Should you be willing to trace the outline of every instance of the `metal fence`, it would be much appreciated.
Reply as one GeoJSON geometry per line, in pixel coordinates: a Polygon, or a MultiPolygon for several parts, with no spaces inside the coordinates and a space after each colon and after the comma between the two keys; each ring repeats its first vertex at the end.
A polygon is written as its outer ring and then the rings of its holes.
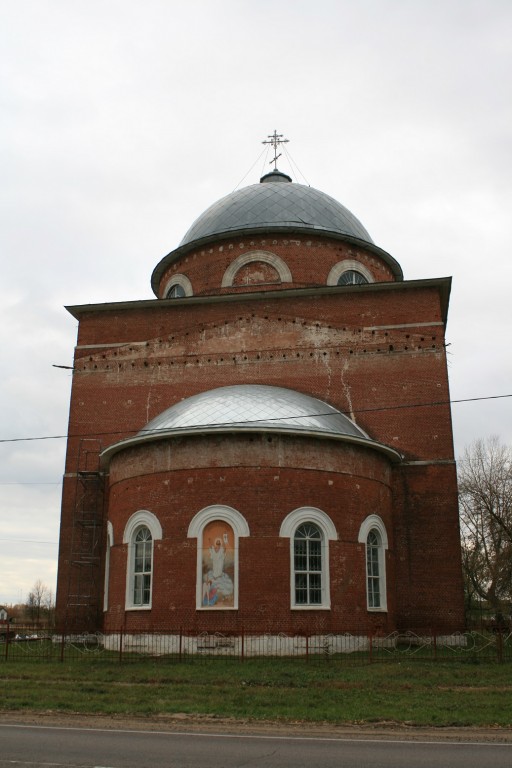
{"type": "Polygon", "coordinates": [[[386,635],[370,635],[354,632],[336,632],[314,635],[291,635],[282,633],[253,634],[242,632],[233,636],[217,632],[188,633],[178,630],[140,634],[129,632],[56,633],[49,630],[37,631],[17,627],[15,631],[0,634],[0,659],[5,662],[25,661],[64,662],[91,659],[114,663],[126,663],[151,659],[164,661],[197,663],[205,659],[233,660],[240,662],[251,658],[294,659],[309,663],[322,663],[327,662],[350,665],[409,660],[417,660],[437,662],[462,661],[473,661],[512,662],[512,632],[508,629],[504,631],[468,631],[449,635],[420,631],[393,632],[386,635]]]}

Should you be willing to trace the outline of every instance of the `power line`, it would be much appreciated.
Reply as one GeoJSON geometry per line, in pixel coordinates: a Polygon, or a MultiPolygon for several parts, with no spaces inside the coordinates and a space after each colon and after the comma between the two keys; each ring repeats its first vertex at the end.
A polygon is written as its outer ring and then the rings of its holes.
{"type": "Polygon", "coordinates": [[[0,482],[0,486],[21,485],[32,485],[36,486],[47,485],[62,485],[61,481],[57,481],[31,482],[18,482],[12,481],[14,482],[0,482]]]}
{"type": "Polygon", "coordinates": [[[59,543],[56,541],[50,541],[32,540],[16,539],[0,538],[0,541],[14,543],[28,543],[39,544],[52,545],[56,545],[59,543]]]}
{"type": "Polygon", "coordinates": [[[244,176],[238,183],[234,189],[233,192],[237,190],[238,188],[253,169],[258,162],[264,153],[265,154],[268,150],[269,149],[265,147],[261,152],[251,167],[244,176]]]}
{"type": "MultiPolygon", "coordinates": [[[[434,401],[426,403],[416,403],[358,409],[354,410],[356,414],[370,413],[441,406],[465,403],[511,398],[512,394],[499,395],[447,400],[434,401]]],[[[165,432],[166,428],[151,430],[119,430],[104,432],[84,433],[61,435],[53,435],[18,438],[8,438],[0,439],[0,444],[7,443],[39,441],[61,439],[85,438],[90,435],[94,437],[102,437],[125,434],[136,434],[140,432],[147,435],[156,434],[160,431],[165,432]]],[[[294,419],[323,416],[334,416],[339,414],[350,415],[350,411],[331,411],[308,414],[301,414],[296,416],[278,417],[271,419],[267,418],[259,420],[251,419],[250,423],[275,421],[277,423],[282,420],[294,419]]],[[[203,427],[220,426],[230,426],[231,422],[213,424],[195,424],[191,426],[196,429],[203,427]]],[[[176,428],[176,431],[185,431],[188,427],[176,428]]]]}

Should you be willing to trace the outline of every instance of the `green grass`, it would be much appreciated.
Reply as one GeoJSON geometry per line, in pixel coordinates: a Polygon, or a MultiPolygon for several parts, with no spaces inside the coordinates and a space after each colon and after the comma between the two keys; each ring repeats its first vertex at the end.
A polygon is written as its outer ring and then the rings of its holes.
{"type": "Polygon", "coordinates": [[[336,663],[310,664],[295,660],[248,660],[242,663],[224,662],[216,660],[185,664],[147,661],[124,664],[105,663],[85,659],[69,663],[38,663],[17,661],[0,665],[1,700],[0,711],[45,711],[149,717],[164,714],[182,713],[261,720],[326,722],[333,723],[368,723],[389,722],[425,726],[512,726],[512,670],[510,665],[414,662],[379,664],[348,668],[336,663]]]}

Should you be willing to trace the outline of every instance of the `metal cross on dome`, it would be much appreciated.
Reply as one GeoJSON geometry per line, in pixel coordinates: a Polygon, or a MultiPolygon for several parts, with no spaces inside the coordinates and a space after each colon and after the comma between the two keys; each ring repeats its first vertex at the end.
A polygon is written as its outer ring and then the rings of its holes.
{"type": "Polygon", "coordinates": [[[289,140],[283,138],[283,134],[277,134],[275,129],[273,135],[268,135],[267,138],[268,140],[263,141],[262,144],[269,144],[273,146],[274,150],[274,158],[268,164],[274,163],[274,170],[277,170],[277,161],[282,153],[277,154],[277,150],[279,145],[290,142],[289,140]]]}

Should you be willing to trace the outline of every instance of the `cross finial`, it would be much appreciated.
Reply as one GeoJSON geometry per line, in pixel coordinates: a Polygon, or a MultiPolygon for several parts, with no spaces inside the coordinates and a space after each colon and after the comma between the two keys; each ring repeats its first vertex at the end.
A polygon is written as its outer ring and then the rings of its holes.
{"type": "Polygon", "coordinates": [[[274,158],[268,164],[274,163],[274,170],[277,170],[277,161],[282,153],[277,154],[277,150],[279,145],[290,142],[289,140],[283,138],[283,134],[278,134],[275,129],[273,135],[268,135],[266,140],[261,143],[264,144],[269,144],[273,146],[274,150],[274,158]]]}

